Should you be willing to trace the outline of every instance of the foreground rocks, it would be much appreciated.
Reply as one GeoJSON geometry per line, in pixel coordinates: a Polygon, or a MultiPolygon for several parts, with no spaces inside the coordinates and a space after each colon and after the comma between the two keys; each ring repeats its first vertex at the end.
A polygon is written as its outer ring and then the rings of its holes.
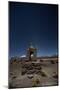
{"type": "Polygon", "coordinates": [[[32,61],[32,62],[27,61],[27,62],[24,61],[22,62],[18,60],[12,60],[11,62],[10,60],[9,67],[9,88],[20,88],[24,87],[22,88],[27,87],[35,87],[39,86],[37,87],[41,86],[45,86],[58,85],[58,61],[53,61],[49,60],[48,63],[46,60],[46,63],[43,59],[43,62],[37,62],[39,63],[35,62],[32,61]]]}

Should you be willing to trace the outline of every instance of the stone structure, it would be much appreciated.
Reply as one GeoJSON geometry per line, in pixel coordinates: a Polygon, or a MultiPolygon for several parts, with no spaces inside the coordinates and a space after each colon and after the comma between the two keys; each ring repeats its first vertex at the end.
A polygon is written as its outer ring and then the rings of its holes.
{"type": "Polygon", "coordinates": [[[31,43],[29,48],[27,50],[27,56],[29,60],[31,60],[36,61],[37,53],[37,49],[33,47],[32,43],[31,43]]]}

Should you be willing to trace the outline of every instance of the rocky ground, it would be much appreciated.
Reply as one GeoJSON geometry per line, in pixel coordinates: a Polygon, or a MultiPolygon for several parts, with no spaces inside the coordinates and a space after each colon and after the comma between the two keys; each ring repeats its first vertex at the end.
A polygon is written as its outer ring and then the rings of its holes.
{"type": "Polygon", "coordinates": [[[50,59],[47,63],[47,60],[46,62],[42,62],[42,61],[38,63],[34,62],[36,63],[31,62],[29,63],[30,62],[24,63],[18,60],[13,60],[9,62],[9,88],[20,88],[31,87],[35,87],[39,86],[37,87],[42,86],[53,86],[58,85],[58,61],[53,62],[53,60],[51,61],[50,59]]]}

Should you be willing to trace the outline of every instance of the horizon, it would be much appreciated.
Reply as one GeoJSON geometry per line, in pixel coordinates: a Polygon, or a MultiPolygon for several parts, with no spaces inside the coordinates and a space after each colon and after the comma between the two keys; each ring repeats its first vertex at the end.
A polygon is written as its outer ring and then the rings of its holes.
{"type": "MultiPolygon", "coordinates": [[[[58,55],[51,55],[49,56],[38,56],[35,58],[43,58],[46,57],[44,58],[51,57],[58,57],[58,55]]],[[[13,56],[8,59],[15,58],[27,58],[26,54],[25,56],[21,55],[23,56],[13,56]]]]}

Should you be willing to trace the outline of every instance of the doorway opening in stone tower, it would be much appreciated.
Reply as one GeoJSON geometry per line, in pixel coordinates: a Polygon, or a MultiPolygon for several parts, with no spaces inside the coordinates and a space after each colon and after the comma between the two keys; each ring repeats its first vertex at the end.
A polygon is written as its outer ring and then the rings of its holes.
{"type": "Polygon", "coordinates": [[[30,57],[33,58],[34,56],[34,52],[32,50],[30,53],[30,57]]]}

